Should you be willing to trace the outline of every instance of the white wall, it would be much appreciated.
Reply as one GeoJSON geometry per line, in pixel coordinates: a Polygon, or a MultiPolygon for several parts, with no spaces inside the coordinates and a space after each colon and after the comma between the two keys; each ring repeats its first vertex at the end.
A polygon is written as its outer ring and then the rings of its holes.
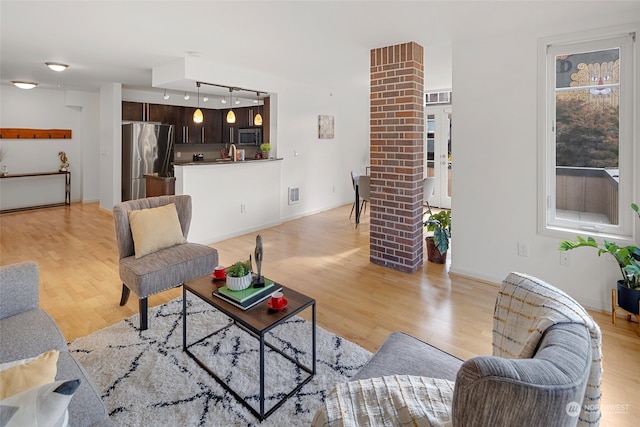
{"type": "Polygon", "coordinates": [[[117,83],[101,86],[100,93],[100,206],[108,210],[121,201],[122,188],[121,183],[122,143],[122,85],[117,83]]]}
{"type": "Polygon", "coordinates": [[[539,235],[536,229],[537,195],[537,78],[537,38],[554,35],[558,29],[530,33],[511,34],[507,36],[456,43],[453,48],[454,136],[454,169],[452,181],[453,200],[452,257],[451,271],[498,283],[512,270],[534,275],[563,289],[587,307],[610,310],[610,293],[620,273],[615,263],[587,248],[570,252],[570,266],[559,265],[558,239],[539,235]],[[517,257],[518,241],[529,244],[529,257],[517,257]]]}
{"type": "MultiPolygon", "coordinates": [[[[9,173],[21,173],[57,171],[60,165],[58,151],[66,151],[72,175],[71,201],[90,200],[97,200],[97,176],[92,172],[97,170],[97,159],[95,151],[97,146],[97,94],[51,90],[39,88],[26,91],[7,85],[2,86],[0,127],[14,128],[59,129],[71,129],[73,137],[69,140],[59,139],[2,139],[0,143],[8,154],[4,162],[7,166],[9,173]]],[[[64,181],[62,177],[44,177],[42,178],[19,178],[0,180],[0,206],[3,209],[50,203],[64,202],[64,181]]]]}

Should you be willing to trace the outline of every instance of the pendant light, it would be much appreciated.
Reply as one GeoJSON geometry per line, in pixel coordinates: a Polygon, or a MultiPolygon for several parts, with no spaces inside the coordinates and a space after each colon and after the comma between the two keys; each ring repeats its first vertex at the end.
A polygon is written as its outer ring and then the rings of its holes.
{"type": "Polygon", "coordinates": [[[197,124],[199,124],[203,122],[203,114],[199,107],[199,102],[200,98],[199,97],[199,93],[200,83],[196,81],[197,89],[197,94],[198,98],[197,103],[197,108],[194,113],[193,116],[193,122],[197,124]]]}
{"type": "Polygon", "coordinates": [[[170,97],[165,88],[164,91],[163,99],[168,100],[170,97]]]}
{"type": "Polygon", "coordinates": [[[260,102],[259,104],[260,96],[260,92],[257,92],[258,100],[258,113],[255,115],[254,120],[254,125],[257,126],[262,126],[263,122],[263,119],[261,114],[260,113],[260,102]]]}
{"type": "Polygon", "coordinates": [[[230,95],[230,109],[227,115],[226,119],[227,123],[232,124],[236,123],[236,117],[231,105],[233,104],[232,95],[233,89],[229,87],[230,95]]]}

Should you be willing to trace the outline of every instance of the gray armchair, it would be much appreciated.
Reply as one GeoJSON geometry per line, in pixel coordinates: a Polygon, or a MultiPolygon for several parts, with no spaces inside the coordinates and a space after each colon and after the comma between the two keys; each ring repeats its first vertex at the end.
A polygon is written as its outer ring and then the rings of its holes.
{"type": "Polygon", "coordinates": [[[366,424],[371,426],[393,424],[387,414],[406,415],[408,408],[419,407],[427,409],[414,411],[411,415],[428,425],[425,420],[444,419],[452,426],[514,426],[533,425],[563,427],[598,424],[600,416],[599,405],[601,370],[601,336],[599,327],[582,307],[568,295],[539,279],[518,273],[511,273],[503,282],[497,297],[494,313],[493,356],[477,356],[464,361],[404,333],[396,332],[390,335],[373,357],[347,384],[339,384],[328,397],[312,423],[313,427],[366,424]],[[399,393],[386,395],[387,383],[394,384],[407,376],[429,380],[433,378],[447,380],[447,384],[437,383],[437,391],[429,401],[413,400],[421,389],[402,389],[399,393]],[[438,404],[447,411],[437,412],[438,404]]]}
{"type": "Polygon", "coordinates": [[[187,195],[173,195],[147,198],[123,202],[114,206],[113,212],[119,257],[119,274],[123,284],[120,305],[126,304],[131,290],[139,297],[140,325],[140,330],[146,330],[148,326],[147,313],[149,296],[180,285],[188,281],[210,274],[218,263],[218,253],[216,249],[200,244],[187,242],[156,251],[136,259],[134,242],[129,219],[129,211],[161,207],[171,203],[175,203],[182,233],[186,241],[188,235],[192,213],[191,196],[187,195]]]}

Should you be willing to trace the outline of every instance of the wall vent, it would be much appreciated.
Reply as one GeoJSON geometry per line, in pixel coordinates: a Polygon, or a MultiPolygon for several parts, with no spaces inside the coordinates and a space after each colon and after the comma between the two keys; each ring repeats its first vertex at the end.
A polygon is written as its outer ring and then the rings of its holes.
{"type": "Polygon", "coordinates": [[[425,93],[425,105],[446,104],[452,104],[452,91],[438,91],[436,92],[431,92],[425,93]]]}
{"type": "Polygon", "coordinates": [[[299,187],[289,187],[288,192],[289,196],[288,197],[288,204],[290,205],[294,204],[299,203],[300,197],[300,191],[299,187]]]}

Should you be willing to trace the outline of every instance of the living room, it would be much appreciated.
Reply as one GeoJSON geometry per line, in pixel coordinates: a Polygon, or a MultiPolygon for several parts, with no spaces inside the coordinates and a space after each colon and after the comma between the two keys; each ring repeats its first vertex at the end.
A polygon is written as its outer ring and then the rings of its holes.
{"type": "MultiPolygon", "coordinates": [[[[300,203],[292,206],[281,200],[282,223],[351,204],[353,196],[348,171],[367,166],[369,103],[368,70],[369,49],[414,40],[426,46],[425,89],[453,88],[456,141],[453,209],[455,221],[449,273],[477,280],[463,283],[472,288],[484,282],[498,283],[511,271],[522,271],[539,277],[563,289],[590,310],[610,311],[610,286],[619,274],[616,265],[587,251],[572,251],[570,266],[560,265],[557,247],[561,238],[538,234],[537,108],[537,42],[543,37],[599,29],[638,20],[638,8],[629,2],[592,2],[575,5],[531,2],[503,10],[495,5],[464,4],[468,14],[456,14],[455,25],[478,28],[477,20],[497,31],[480,30],[477,35],[452,39],[449,45],[428,43],[432,37],[428,25],[407,25],[411,32],[382,34],[357,50],[347,50],[351,43],[343,42],[345,55],[330,61],[321,84],[261,76],[268,86],[277,85],[279,102],[277,152],[285,158],[282,193],[293,183],[303,189],[300,203]],[[319,141],[314,134],[317,114],[333,114],[336,118],[336,139],[319,141]],[[518,256],[517,242],[528,242],[529,257],[518,256]],[[521,20],[506,27],[499,23],[512,13],[521,20]],[[444,72],[430,69],[439,62],[449,63],[444,72]],[[344,78],[347,70],[356,70],[357,81],[344,78]]],[[[42,88],[27,92],[8,86],[3,72],[1,127],[71,128],[75,137],[70,141],[3,141],[11,173],[58,168],[57,152],[64,149],[69,155],[73,176],[71,218],[79,204],[97,204],[108,212],[116,201],[116,161],[108,156],[112,148],[102,140],[104,90],[85,91],[42,88]]],[[[5,31],[16,27],[33,28],[56,16],[55,1],[31,13],[12,2],[2,2],[3,52],[23,47],[22,37],[5,36],[5,31]]],[[[115,12],[75,5],[60,9],[68,15],[62,22],[75,16],[104,17],[115,12]]],[[[311,4],[321,16],[354,16],[359,11],[354,5],[336,13],[331,4],[311,4]]],[[[91,279],[117,289],[120,284],[114,282],[115,263],[108,272],[94,272],[91,279]]],[[[407,12],[380,9],[372,12],[379,27],[388,27],[381,16],[407,18],[407,12]]],[[[13,261],[14,248],[2,235],[2,265],[13,261]]],[[[362,344],[372,350],[383,341],[387,329],[383,329],[362,344]]],[[[299,12],[300,34],[304,34],[306,12],[282,8],[281,15],[299,12]]],[[[629,334],[623,346],[637,354],[638,346],[630,330],[622,329],[629,334]]],[[[472,347],[457,355],[488,354],[490,349],[472,347]]],[[[117,301],[111,296],[104,301],[111,310],[117,301]]],[[[416,5],[423,15],[430,16],[428,6],[416,5]]],[[[233,256],[252,250],[244,244],[233,256]]],[[[55,257],[65,257],[65,247],[59,247],[55,257]]],[[[640,188],[634,188],[634,200],[640,200],[640,188]]],[[[174,17],[183,16],[183,11],[173,9],[174,17]]],[[[184,54],[183,48],[165,61],[184,54]]],[[[422,338],[430,337],[425,323],[422,338]]],[[[83,26],[77,33],[93,33],[83,26]]],[[[626,327],[622,320],[613,332],[626,327]]],[[[284,29],[287,20],[275,21],[284,29]]],[[[299,51],[298,44],[284,51],[299,51]]],[[[216,16],[211,9],[202,16],[216,16]]],[[[458,338],[464,341],[480,333],[458,338]]],[[[480,346],[490,343],[488,335],[480,346]]],[[[636,143],[635,163],[639,163],[636,143]]],[[[98,20],[86,19],[94,26],[98,20]]],[[[40,63],[52,58],[37,58],[40,63]]],[[[189,9],[190,16],[200,14],[189,9]]],[[[23,251],[20,260],[28,259],[23,251]]],[[[484,298],[493,301],[494,294],[484,298]]]]}

